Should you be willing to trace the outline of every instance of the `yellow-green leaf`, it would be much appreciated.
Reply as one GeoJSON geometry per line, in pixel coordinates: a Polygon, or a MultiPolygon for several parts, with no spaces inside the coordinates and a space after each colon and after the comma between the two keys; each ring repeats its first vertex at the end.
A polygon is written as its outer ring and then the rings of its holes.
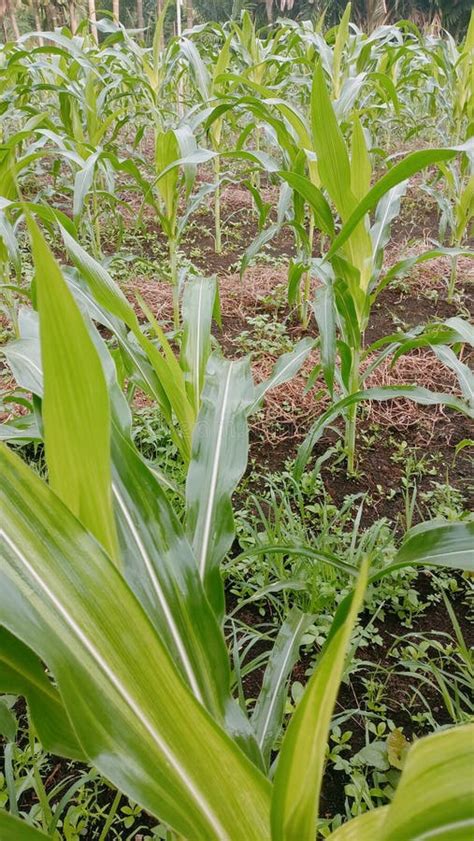
{"type": "Polygon", "coordinates": [[[45,450],[50,486],[76,517],[91,531],[113,558],[116,554],[116,537],[112,506],[110,447],[110,408],[106,381],[100,360],[79,309],[54,257],[35,222],[30,218],[28,222],[31,238],[36,280],[44,386],[43,413],[45,450]]]}

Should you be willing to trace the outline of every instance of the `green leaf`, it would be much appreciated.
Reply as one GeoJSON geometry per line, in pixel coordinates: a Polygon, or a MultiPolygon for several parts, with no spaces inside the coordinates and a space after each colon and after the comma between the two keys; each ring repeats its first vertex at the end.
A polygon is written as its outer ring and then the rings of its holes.
{"type": "Polygon", "coordinates": [[[343,51],[349,39],[349,26],[351,14],[351,2],[348,2],[346,6],[337,28],[333,54],[333,86],[334,98],[338,98],[340,94],[341,80],[342,77],[341,68],[342,57],[343,51]]]}
{"type": "Polygon", "coordinates": [[[16,382],[23,388],[37,395],[43,394],[43,380],[41,363],[38,358],[39,346],[37,338],[21,338],[8,342],[2,349],[4,354],[16,382]]]}
{"type": "Polygon", "coordinates": [[[280,177],[288,183],[292,189],[298,192],[310,206],[314,216],[317,226],[332,239],[334,235],[334,222],[331,209],[322,192],[305,176],[294,172],[282,170],[278,173],[280,177]]]}
{"type": "Polygon", "coordinates": [[[108,393],[102,366],[78,307],[49,248],[35,223],[30,219],[29,224],[36,278],[44,385],[43,411],[45,449],[50,485],[63,501],[114,557],[116,552],[116,538],[112,507],[110,461],[110,413],[108,393]]]}
{"type": "Polygon", "coordinates": [[[325,381],[331,396],[333,395],[335,363],[336,357],[336,334],[335,311],[334,297],[332,279],[328,278],[324,284],[318,286],[313,307],[314,314],[317,322],[320,339],[321,360],[325,381]]]}
{"type": "Polygon", "coordinates": [[[40,740],[45,750],[54,754],[84,761],[84,754],[79,745],[58,692],[46,675],[44,667],[36,655],[23,643],[4,628],[0,628],[0,692],[22,695],[27,701],[32,718],[40,740]]]}
{"type": "Polygon", "coordinates": [[[183,529],[158,481],[142,460],[131,442],[115,425],[112,440],[113,469],[113,488],[118,531],[125,576],[170,652],[177,667],[195,695],[217,719],[223,719],[228,695],[230,679],[227,655],[221,630],[207,600],[191,548],[183,533],[183,529]]]}
{"type": "Polygon", "coordinates": [[[211,348],[211,331],[212,319],[216,294],[216,277],[208,278],[200,277],[188,280],[184,287],[182,307],[182,314],[183,334],[180,361],[181,366],[184,372],[189,400],[194,407],[195,415],[199,413],[201,394],[204,383],[205,371],[211,348]]]}
{"type": "Polygon", "coordinates": [[[311,115],[313,139],[317,158],[319,174],[323,185],[327,190],[341,216],[345,219],[352,211],[355,201],[351,188],[351,169],[346,144],[338,124],[329,95],[321,63],[319,61],[314,72],[311,100],[311,115]]]}
{"type": "Polygon", "coordinates": [[[140,342],[152,364],[173,410],[180,427],[182,444],[180,448],[186,461],[189,460],[191,449],[191,438],[195,420],[195,415],[193,406],[187,395],[184,373],[168,341],[164,332],[148,306],[141,297],[137,296],[140,305],[161,345],[163,353],[149,340],[142,336],[140,342]]]}
{"type": "Polygon", "coordinates": [[[234,536],[234,525],[231,497],[246,468],[248,453],[248,437],[247,414],[254,394],[248,359],[232,362],[225,361],[214,354],[209,359],[201,408],[193,435],[192,458],[186,482],[186,530],[194,551],[200,575],[210,602],[220,620],[224,607],[223,587],[220,572],[220,563],[231,546],[234,536]]]}
{"type": "Polygon", "coordinates": [[[257,545],[246,551],[236,556],[233,560],[233,564],[237,565],[242,561],[250,557],[268,554],[291,555],[305,557],[316,562],[322,562],[342,571],[351,576],[357,576],[358,572],[358,568],[352,564],[342,560],[335,555],[327,551],[316,550],[310,546],[294,544],[265,544],[261,545],[257,545]]]}
{"type": "Polygon", "coordinates": [[[287,695],[287,682],[294,665],[298,658],[301,640],[311,621],[312,617],[302,613],[297,608],[293,608],[279,630],[266,667],[260,692],[252,714],[252,725],[266,763],[268,763],[275,740],[280,731],[284,713],[285,703],[287,695]]]}
{"type": "Polygon", "coordinates": [[[472,772],[474,760],[474,725],[470,724],[437,733],[416,742],[408,753],[402,776],[381,828],[380,841],[423,841],[431,838],[442,841],[469,841],[474,835],[474,815],[473,811],[474,783],[472,772]]]}
{"type": "Polygon", "coordinates": [[[126,323],[131,330],[138,330],[138,321],[134,310],[121,290],[103,266],[88,254],[80,245],[61,225],[60,228],[61,234],[67,251],[72,260],[86,281],[97,303],[118,318],[126,323]]]}
{"type": "Polygon", "coordinates": [[[352,143],[351,152],[351,189],[358,202],[363,198],[370,188],[372,169],[362,125],[359,117],[356,114],[353,119],[352,143]]]}
{"type": "Polygon", "coordinates": [[[2,446],[0,454],[3,481],[0,489],[4,538],[0,546],[0,609],[3,624],[39,654],[55,677],[68,714],[84,750],[97,769],[129,797],[185,837],[203,841],[269,841],[269,784],[187,689],[150,621],[114,564],[53,492],[17,457],[2,446]],[[242,792],[246,793],[245,810],[242,810],[242,792]]]}
{"type": "Polygon", "coordinates": [[[367,389],[345,397],[332,405],[318,418],[298,450],[294,471],[295,478],[300,478],[311,455],[312,450],[328,425],[340,415],[346,408],[355,403],[366,400],[382,401],[394,399],[398,397],[404,397],[422,405],[445,405],[472,418],[473,414],[467,403],[453,395],[430,391],[424,387],[414,386],[391,386],[367,389]]]}
{"type": "Polygon", "coordinates": [[[298,342],[291,351],[281,355],[278,359],[269,377],[255,388],[255,392],[256,396],[249,409],[249,415],[253,414],[259,407],[266,394],[274,388],[292,379],[298,372],[308,357],[314,345],[314,339],[307,337],[298,342]]]}
{"type": "Polygon", "coordinates": [[[474,375],[470,367],[461,361],[449,347],[444,345],[436,345],[431,348],[441,362],[453,371],[456,375],[462,392],[467,402],[474,408],[474,375]]]}
{"type": "Polygon", "coordinates": [[[28,824],[24,821],[3,811],[0,811],[0,836],[3,841],[44,841],[50,837],[28,824]]]}
{"type": "Polygon", "coordinates": [[[445,148],[428,149],[414,152],[406,156],[402,161],[395,165],[380,179],[376,183],[352,212],[350,216],[345,222],[342,229],[333,242],[329,251],[326,256],[327,261],[331,259],[336,253],[348,240],[352,233],[363,218],[378,202],[388,191],[426,167],[438,162],[452,160],[459,152],[471,150],[474,146],[474,141],[469,141],[462,146],[456,146],[445,148]]]}
{"type": "Polygon", "coordinates": [[[240,275],[242,277],[246,269],[250,263],[257,255],[263,247],[266,244],[272,240],[277,235],[281,228],[281,224],[275,223],[262,231],[261,231],[246,250],[241,260],[240,275]]]}
{"type": "MultiPolygon", "coordinates": [[[[395,557],[393,562],[371,576],[368,583],[372,584],[400,569],[406,567],[421,565],[432,566],[443,568],[465,570],[470,572],[474,571],[474,523],[458,522],[454,523],[437,519],[417,525],[407,533],[405,540],[395,557]]],[[[341,602],[338,608],[329,633],[326,645],[345,621],[352,602],[352,594],[348,594],[341,602]]]]}
{"type": "Polygon", "coordinates": [[[155,165],[159,178],[157,181],[158,190],[164,203],[166,215],[169,220],[172,220],[177,211],[177,206],[179,195],[178,187],[179,173],[179,167],[175,164],[180,158],[180,149],[176,134],[172,129],[167,131],[157,132],[155,143],[155,165]]]}
{"type": "Polygon", "coordinates": [[[414,564],[421,564],[429,566],[437,566],[474,572],[474,523],[470,522],[448,523],[437,519],[417,525],[408,532],[400,549],[397,553],[392,563],[374,577],[378,578],[396,569],[414,564]]]}
{"type": "Polygon", "coordinates": [[[76,222],[83,211],[85,199],[93,183],[95,169],[101,153],[96,151],[88,157],[84,162],[84,166],[76,173],[74,182],[73,197],[73,217],[76,222]]]}
{"type": "Polygon", "coordinates": [[[15,740],[18,724],[14,715],[4,701],[0,699],[0,736],[10,742],[14,742],[15,740]]]}
{"type": "Polygon", "coordinates": [[[374,223],[370,231],[373,247],[374,260],[377,268],[381,267],[383,259],[383,251],[390,238],[390,228],[391,224],[398,214],[400,210],[400,202],[402,197],[405,193],[408,185],[408,181],[403,181],[395,187],[390,190],[385,194],[377,205],[374,223]]]}
{"type": "MultiPolygon", "coordinates": [[[[135,341],[131,341],[126,332],[108,316],[106,326],[114,332],[123,350],[132,366],[132,373],[138,374],[140,387],[156,399],[170,426],[173,437],[184,459],[189,460],[191,444],[191,437],[195,419],[192,405],[186,395],[183,373],[161,329],[150,310],[140,298],[140,304],[153,330],[157,334],[163,349],[164,356],[142,331],[136,313],[110,275],[100,264],[87,254],[75,240],[62,229],[62,234],[67,250],[88,286],[96,302],[109,313],[126,324],[133,334],[135,341]],[[171,415],[172,408],[180,426],[181,435],[174,434],[171,415]],[[141,355],[136,342],[147,357],[148,363],[141,355]],[[150,371],[148,361],[154,370],[150,371]]],[[[91,313],[92,317],[97,318],[97,314],[91,313]]],[[[104,322],[99,313],[99,318],[104,322]]]]}
{"type": "Polygon", "coordinates": [[[382,807],[367,812],[345,823],[334,832],[328,836],[329,841],[381,841],[381,832],[387,812],[389,807],[382,807]]]}
{"type": "Polygon", "coordinates": [[[343,672],[347,648],[356,618],[363,601],[367,579],[368,562],[364,561],[345,622],[338,629],[322,655],[289,724],[282,743],[275,775],[271,812],[272,841],[314,841],[319,798],[321,788],[330,723],[343,672]]]}

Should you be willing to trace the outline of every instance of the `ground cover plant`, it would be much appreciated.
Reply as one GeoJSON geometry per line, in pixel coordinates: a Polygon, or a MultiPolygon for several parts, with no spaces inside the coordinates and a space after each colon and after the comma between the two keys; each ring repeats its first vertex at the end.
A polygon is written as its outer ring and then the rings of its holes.
{"type": "Polygon", "coordinates": [[[438,27],[364,16],[349,4],[335,17],[283,18],[264,28],[242,5],[226,23],[202,18],[171,35],[172,2],[164,3],[153,31],[128,29],[114,17],[17,36],[0,44],[0,463],[0,728],[4,764],[0,776],[0,839],[133,839],[266,841],[471,839],[474,830],[472,605],[474,560],[472,465],[474,403],[472,297],[474,15],[457,37],[438,27]]]}

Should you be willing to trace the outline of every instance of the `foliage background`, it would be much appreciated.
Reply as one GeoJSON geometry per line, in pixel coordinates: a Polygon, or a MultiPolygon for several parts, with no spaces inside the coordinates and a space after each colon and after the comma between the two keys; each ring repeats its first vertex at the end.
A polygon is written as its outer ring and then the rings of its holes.
{"type": "MultiPolygon", "coordinates": [[[[378,23],[386,16],[383,9],[387,9],[386,22],[393,22],[400,19],[409,18],[421,26],[440,25],[450,30],[456,37],[462,37],[466,29],[473,0],[352,0],[352,19],[363,27],[371,28],[371,22],[378,23]]],[[[255,17],[258,24],[263,26],[268,23],[268,11],[270,0],[192,0],[196,21],[203,22],[213,20],[221,22],[234,18],[238,19],[245,8],[255,17]]],[[[25,32],[34,29],[33,7],[37,6],[44,29],[51,28],[52,22],[60,25],[64,20],[68,21],[69,7],[68,0],[0,0],[0,20],[5,17],[8,3],[15,8],[20,31],[25,32]]],[[[325,12],[325,23],[330,26],[337,24],[346,6],[346,0],[293,0],[292,8],[288,9],[288,0],[273,0],[272,13],[274,20],[282,16],[300,20],[315,19],[325,12]]],[[[137,26],[137,0],[120,0],[120,13],[123,24],[130,27],[137,26]]],[[[156,16],[158,0],[142,0],[146,27],[152,27],[156,16]]],[[[112,0],[96,0],[98,18],[102,11],[111,12],[112,0]]],[[[77,18],[87,15],[87,0],[76,0],[77,18]]],[[[167,30],[172,34],[175,18],[175,8],[172,2],[168,15],[167,30]]]]}

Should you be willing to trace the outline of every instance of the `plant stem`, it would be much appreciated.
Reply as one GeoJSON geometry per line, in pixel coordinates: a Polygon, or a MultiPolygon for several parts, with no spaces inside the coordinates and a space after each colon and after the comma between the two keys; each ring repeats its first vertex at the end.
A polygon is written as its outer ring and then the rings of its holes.
{"type": "MultiPolygon", "coordinates": [[[[346,420],[345,437],[345,446],[347,457],[348,474],[352,477],[355,473],[355,457],[356,437],[357,415],[357,402],[348,407],[346,420]]],[[[353,350],[353,357],[351,369],[349,395],[355,394],[359,390],[360,384],[359,368],[360,362],[360,349],[353,350]]]]}
{"type": "Polygon", "coordinates": [[[14,744],[10,742],[5,746],[4,753],[4,772],[8,798],[8,806],[10,814],[17,816],[19,815],[16,791],[12,757],[14,744]]]}
{"type": "Polygon", "coordinates": [[[457,273],[458,255],[451,258],[451,268],[447,299],[448,303],[451,303],[454,295],[457,277],[457,273]]]}
{"type": "MultiPolygon", "coordinates": [[[[260,170],[255,171],[257,172],[252,173],[251,179],[253,184],[256,189],[260,192],[261,186],[260,174],[260,170]]],[[[258,153],[260,150],[260,128],[258,125],[255,130],[255,151],[258,153]]],[[[255,211],[258,216],[258,209],[254,201],[253,203],[255,211]]]]}
{"type": "Polygon", "coordinates": [[[218,156],[214,160],[214,168],[216,188],[215,193],[215,253],[219,255],[222,251],[221,222],[221,205],[220,176],[220,160],[218,156]]]}
{"type": "Polygon", "coordinates": [[[93,218],[95,245],[97,259],[101,257],[101,241],[100,222],[98,204],[96,191],[94,188],[93,193],[93,218]]]}
{"type": "Polygon", "coordinates": [[[117,791],[115,797],[113,801],[108,815],[101,833],[99,837],[98,841],[106,841],[108,834],[110,828],[112,824],[118,809],[122,795],[121,791],[117,791]]]}
{"type": "Polygon", "coordinates": [[[35,733],[31,717],[29,717],[29,741],[33,765],[33,775],[35,783],[35,788],[41,808],[42,816],[42,827],[46,832],[52,820],[52,814],[47,795],[36,763],[35,754],[35,733]]]}
{"type": "Polygon", "coordinates": [[[175,239],[171,238],[169,241],[169,250],[170,264],[171,280],[173,292],[173,320],[175,329],[179,329],[180,324],[179,301],[178,276],[177,259],[177,244],[175,239]]]}
{"type": "MultiPolygon", "coordinates": [[[[309,268],[305,274],[302,313],[303,311],[302,325],[306,330],[309,320],[309,305],[308,307],[311,291],[311,268],[309,268]]],[[[311,262],[312,258],[314,235],[314,219],[311,213],[308,236],[309,242],[309,266],[311,267],[311,262]]]]}

